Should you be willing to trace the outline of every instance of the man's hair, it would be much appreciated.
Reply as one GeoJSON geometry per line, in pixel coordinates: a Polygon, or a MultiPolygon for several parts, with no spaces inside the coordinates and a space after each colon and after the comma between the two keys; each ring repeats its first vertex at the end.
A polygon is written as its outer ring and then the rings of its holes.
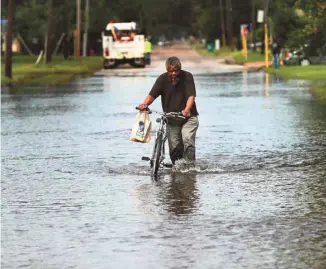
{"type": "Polygon", "coordinates": [[[181,62],[182,61],[178,60],[180,59],[174,56],[170,57],[166,60],[165,66],[166,64],[166,70],[170,65],[171,67],[171,65],[176,67],[181,70],[182,67],[181,62]]]}

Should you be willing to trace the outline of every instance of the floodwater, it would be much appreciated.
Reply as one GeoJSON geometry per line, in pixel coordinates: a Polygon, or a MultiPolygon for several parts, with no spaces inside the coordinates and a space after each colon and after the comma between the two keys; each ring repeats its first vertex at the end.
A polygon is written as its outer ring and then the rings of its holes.
{"type": "MultiPolygon", "coordinates": [[[[165,168],[156,180],[151,178],[148,164],[140,159],[150,155],[152,144],[130,143],[129,137],[136,114],[135,106],[142,101],[156,79],[155,74],[142,75],[96,76],[80,79],[66,87],[54,89],[31,89],[26,93],[2,93],[2,120],[1,137],[2,170],[1,184],[2,194],[1,268],[174,268],[256,268],[291,268],[326,269],[326,106],[314,100],[303,82],[285,82],[261,73],[195,75],[200,125],[197,136],[197,164],[192,169],[181,164],[174,170],[165,168]]],[[[151,108],[160,110],[160,103],[158,99],[151,108]]],[[[155,124],[155,114],[150,117],[155,124]]]]}

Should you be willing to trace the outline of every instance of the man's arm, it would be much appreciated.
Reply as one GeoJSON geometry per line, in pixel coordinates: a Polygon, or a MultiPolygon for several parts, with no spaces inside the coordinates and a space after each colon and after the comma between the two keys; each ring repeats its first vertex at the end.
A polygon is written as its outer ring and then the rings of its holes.
{"type": "Polygon", "coordinates": [[[143,102],[143,103],[138,106],[139,110],[143,110],[147,108],[154,100],[154,97],[150,95],[147,95],[143,102]]]}
{"type": "Polygon", "coordinates": [[[185,109],[182,112],[183,116],[188,117],[191,115],[191,110],[193,105],[195,101],[195,97],[193,96],[188,97],[188,100],[187,100],[185,109]]]}
{"type": "Polygon", "coordinates": [[[182,114],[186,117],[192,116],[191,115],[191,110],[193,106],[195,101],[196,91],[194,79],[192,74],[190,73],[189,72],[186,78],[186,95],[188,98],[186,104],[186,106],[182,112],[182,114]]]}

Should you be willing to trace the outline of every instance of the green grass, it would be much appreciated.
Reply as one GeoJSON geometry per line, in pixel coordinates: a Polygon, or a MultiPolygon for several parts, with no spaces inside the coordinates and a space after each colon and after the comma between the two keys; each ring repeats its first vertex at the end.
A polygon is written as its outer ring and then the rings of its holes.
{"type": "Polygon", "coordinates": [[[312,65],[308,66],[283,66],[279,69],[274,69],[271,67],[263,70],[269,73],[276,75],[285,79],[298,79],[311,81],[311,88],[310,93],[314,96],[317,101],[322,103],[326,103],[326,65],[312,65]]]}
{"type": "Polygon", "coordinates": [[[206,47],[205,47],[201,44],[197,43],[192,45],[192,48],[197,51],[200,55],[205,56],[229,56],[235,53],[228,48],[221,48],[221,49],[217,51],[215,50],[212,52],[208,52],[206,47]]]}
{"type": "MultiPolygon", "coordinates": [[[[228,48],[224,48],[224,47],[217,51],[209,52],[208,53],[207,48],[202,45],[203,44],[196,44],[192,45],[192,48],[197,51],[200,55],[205,56],[209,56],[224,57],[228,56],[233,57],[233,58],[237,64],[243,64],[249,62],[264,62],[266,57],[259,52],[256,52],[248,51],[248,56],[246,60],[244,55],[243,56],[241,51],[237,50],[232,51],[232,50],[228,48]]],[[[269,62],[272,58],[271,54],[269,55],[269,62]]]]}
{"type": "Polygon", "coordinates": [[[12,74],[12,80],[4,76],[4,63],[2,63],[1,85],[51,85],[65,84],[78,76],[91,74],[96,70],[102,68],[103,64],[103,59],[101,56],[81,57],[78,59],[72,59],[64,60],[62,56],[54,57],[51,64],[45,64],[43,60],[37,65],[35,66],[36,56],[20,56],[16,55],[13,57],[12,74]]]}
{"type": "Polygon", "coordinates": [[[312,80],[316,80],[325,81],[326,83],[326,65],[311,65],[309,66],[283,66],[282,65],[280,69],[275,69],[271,67],[266,69],[265,69],[268,73],[277,75],[283,78],[288,79],[293,79],[312,80]]]}
{"type": "MultiPolygon", "coordinates": [[[[249,50],[247,59],[245,59],[245,58],[240,51],[234,56],[236,63],[241,64],[252,62],[264,62],[265,60],[265,55],[263,55],[259,52],[252,52],[250,51],[249,50]]],[[[268,55],[268,61],[270,61],[272,60],[272,56],[270,55],[268,55]]]]}

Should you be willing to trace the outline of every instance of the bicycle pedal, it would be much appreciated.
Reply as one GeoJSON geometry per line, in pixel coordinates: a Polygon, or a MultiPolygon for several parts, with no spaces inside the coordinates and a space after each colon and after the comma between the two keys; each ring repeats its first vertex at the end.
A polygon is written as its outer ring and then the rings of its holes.
{"type": "Polygon", "coordinates": [[[141,159],[144,161],[150,161],[150,158],[148,157],[144,157],[144,155],[141,159]]]}

